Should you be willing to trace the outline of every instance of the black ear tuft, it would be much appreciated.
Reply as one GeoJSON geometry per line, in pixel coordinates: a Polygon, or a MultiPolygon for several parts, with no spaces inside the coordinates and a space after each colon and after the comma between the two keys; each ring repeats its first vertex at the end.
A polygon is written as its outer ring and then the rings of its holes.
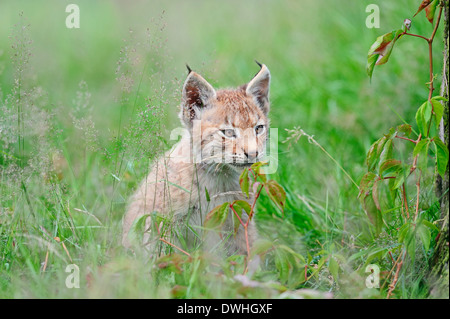
{"type": "Polygon", "coordinates": [[[186,62],[187,71],[188,69],[188,73],[189,75],[192,71],[192,70],[186,62]]]}

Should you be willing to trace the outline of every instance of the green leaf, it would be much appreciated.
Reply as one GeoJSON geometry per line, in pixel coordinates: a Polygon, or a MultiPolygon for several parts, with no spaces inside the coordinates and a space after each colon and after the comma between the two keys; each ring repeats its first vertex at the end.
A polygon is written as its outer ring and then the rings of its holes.
{"type": "Polygon", "coordinates": [[[428,251],[430,246],[431,237],[431,233],[429,229],[423,225],[419,225],[417,229],[417,232],[421,240],[424,247],[425,251],[428,251]]]}
{"type": "Polygon", "coordinates": [[[277,249],[275,252],[274,256],[275,266],[278,270],[279,276],[281,282],[285,282],[288,280],[289,274],[289,261],[287,257],[285,252],[282,250],[277,249]]]}
{"type": "Polygon", "coordinates": [[[412,126],[408,124],[401,124],[403,125],[399,125],[396,130],[398,132],[404,133],[406,136],[410,136],[410,135],[412,131],[412,126]]]}
{"type": "Polygon", "coordinates": [[[381,163],[379,171],[379,175],[384,178],[384,177],[395,176],[398,170],[402,165],[402,162],[398,160],[393,159],[389,159],[381,163]]]}
{"type": "Polygon", "coordinates": [[[422,150],[429,142],[430,141],[429,138],[424,138],[426,139],[422,139],[419,143],[418,142],[414,148],[413,153],[413,155],[414,157],[418,155],[422,150]]]}
{"type": "Polygon", "coordinates": [[[435,115],[435,119],[436,127],[439,127],[440,122],[442,118],[444,112],[444,108],[442,104],[442,103],[437,100],[433,99],[431,99],[431,101],[435,115]]]}
{"type": "Polygon", "coordinates": [[[390,190],[393,191],[402,186],[405,181],[409,175],[411,171],[411,167],[412,166],[403,164],[404,165],[399,166],[397,170],[396,169],[396,174],[394,182],[389,184],[390,190]]]}
{"type": "Polygon", "coordinates": [[[439,174],[443,179],[447,168],[449,157],[449,151],[445,144],[441,141],[439,137],[435,137],[433,140],[434,146],[435,144],[436,156],[436,162],[437,170],[439,174]]]}
{"type": "Polygon", "coordinates": [[[249,185],[248,170],[246,167],[241,174],[239,180],[240,186],[243,193],[246,194],[247,198],[249,198],[249,185]]]}
{"type": "Polygon", "coordinates": [[[229,204],[230,203],[226,202],[216,207],[207,214],[206,217],[204,224],[205,228],[214,229],[221,228],[225,222],[227,218],[229,211],[229,204]]]}
{"type": "Polygon", "coordinates": [[[425,122],[429,123],[428,122],[430,121],[432,113],[432,105],[429,100],[428,102],[427,100],[426,105],[426,106],[424,110],[424,116],[425,122]]]}
{"type": "Polygon", "coordinates": [[[435,96],[431,98],[433,99],[431,100],[442,101],[448,101],[448,99],[442,96],[435,96]]]}
{"type": "Polygon", "coordinates": [[[413,16],[414,17],[424,9],[431,4],[433,0],[423,0],[420,5],[417,11],[413,16]]]}
{"type": "Polygon", "coordinates": [[[416,122],[418,126],[420,133],[425,137],[429,136],[428,135],[428,123],[431,118],[432,105],[429,101],[425,101],[420,107],[416,113],[416,122]]]}
{"type": "Polygon", "coordinates": [[[286,201],[286,193],[282,186],[278,184],[275,180],[269,180],[268,182],[264,184],[264,186],[269,197],[283,212],[285,210],[284,209],[286,201]]]}
{"type": "Polygon", "coordinates": [[[422,222],[422,224],[429,228],[434,230],[438,232],[439,232],[439,228],[434,224],[430,222],[429,221],[424,219],[422,222]]]}
{"type": "Polygon", "coordinates": [[[398,241],[399,243],[403,243],[405,239],[407,233],[409,232],[411,225],[410,223],[406,223],[402,226],[401,226],[398,232],[398,241]]]}
{"type": "Polygon", "coordinates": [[[360,190],[358,197],[361,197],[362,194],[368,195],[366,194],[370,186],[373,181],[377,176],[377,175],[372,172],[367,172],[362,178],[359,186],[360,190]]]}
{"type": "Polygon", "coordinates": [[[239,220],[240,217],[242,221],[242,216],[243,210],[246,212],[249,217],[251,211],[251,207],[249,203],[245,201],[241,200],[236,200],[230,205],[232,206],[239,217],[239,219],[233,211],[234,229],[234,234],[237,234],[238,229],[241,224],[239,220]]]}
{"type": "Polygon", "coordinates": [[[205,191],[206,201],[209,202],[210,202],[210,196],[208,191],[206,187],[205,186],[205,191]]]}
{"type": "Polygon", "coordinates": [[[144,235],[146,222],[147,218],[151,216],[150,214],[145,214],[134,220],[129,231],[128,236],[129,241],[134,245],[140,245],[142,244],[144,235]]]}
{"type": "Polygon", "coordinates": [[[379,178],[374,181],[372,189],[372,197],[376,207],[379,210],[381,210],[379,202],[378,189],[378,183],[380,179],[379,178]]]}
{"type": "Polygon", "coordinates": [[[402,33],[402,30],[396,30],[378,37],[376,41],[372,45],[368,53],[368,59],[366,69],[368,75],[371,79],[375,65],[379,65],[383,64],[387,62],[391,54],[393,47],[395,43],[402,33]]]}
{"type": "Polygon", "coordinates": [[[413,261],[415,257],[415,250],[416,244],[415,233],[414,229],[415,227],[414,225],[410,223],[406,223],[400,228],[398,234],[399,232],[398,242],[403,244],[406,249],[408,254],[413,261]]]}
{"type": "Polygon", "coordinates": [[[412,260],[414,261],[415,257],[416,241],[416,239],[413,231],[411,231],[410,234],[407,235],[406,242],[406,246],[407,252],[411,259],[412,260]]]}
{"type": "Polygon", "coordinates": [[[374,197],[369,195],[364,198],[363,203],[363,208],[373,225],[375,226],[376,234],[377,235],[381,232],[383,225],[383,219],[382,215],[380,211],[377,207],[373,199],[373,198],[374,197]]]}
{"type": "Polygon", "coordinates": [[[366,159],[366,164],[368,168],[369,171],[373,170],[373,169],[376,165],[378,159],[377,154],[378,142],[379,144],[380,140],[378,140],[372,144],[367,154],[366,159]]]}
{"type": "Polygon", "coordinates": [[[428,161],[428,153],[429,147],[431,140],[428,138],[424,138],[426,139],[421,140],[415,147],[413,151],[413,156],[419,156],[417,166],[419,169],[424,170],[426,169],[428,161]]]}
{"type": "Polygon", "coordinates": [[[257,163],[252,164],[250,168],[255,172],[258,174],[260,174],[260,168],[263,166],[267,165],[269,163],[263,162],[255,162],[257,163]]]}
{"type": "Polygon", "coordinates": [[[433,24],[436,8],[439,3],[439,0],[433,0],[429,5],[425,7],[426,15],[427,18],[430,23],[433,24]]]}
{"type": "Polygon", "coordinates": [[[391,135],[384,145],[384,146],[381,153],[379,157],[380,162],[384,162],[387,160],[392,159],[393,155],[393,145],[392,138],[396,135],[391,135]]]}

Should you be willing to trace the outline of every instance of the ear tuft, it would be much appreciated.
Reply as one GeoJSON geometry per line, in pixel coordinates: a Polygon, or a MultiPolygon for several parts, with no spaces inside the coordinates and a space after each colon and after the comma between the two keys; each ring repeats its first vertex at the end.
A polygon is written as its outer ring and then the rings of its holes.
{"type": "Polygon", "coordinates": [[[266,65],[262,64],[255,60],[256,63],[260,66],[260,70],[254,77],[246,86],[246,94],[252,96],[260,108],[267,114],[269,110],[269,96],[270,76],[270,72],[266,65]]]}
{"type": "Polygon", "coordinates": [[[192,71],[192,70],[186,62],[187,71],[188,69],[188,73],[189,75],[192,71]]]}

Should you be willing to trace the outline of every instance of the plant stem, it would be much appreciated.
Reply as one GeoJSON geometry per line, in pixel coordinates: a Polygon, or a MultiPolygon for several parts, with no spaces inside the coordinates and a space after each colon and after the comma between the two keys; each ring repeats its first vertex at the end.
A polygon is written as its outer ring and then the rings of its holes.
{"type": "Polygon", "coordinates": [[[429,39],[423,36],[415,34],[411,34],[411,33],[404,32],[403,35],[407,35],[416,37],[424,39],[424,40],[428,41],[429,39]]]}
{"type": "Polygon", "coordinates": [[[246,224],[248,225],[251,218],[253,217],[254,209],[257,199],[258,199],[263,188],[263,187],[264,186],[260,185],[261,186],[255,197],[252,205],[251,208],[250,214],[246,224]]]}
{"type": "Polygon", "coordinates": [[[397,269],[396,271],[392,282],[389,286],[388,294],[386,299],[389,299],[392,294],[392,293],[396,286],[396,284],[398,280],[399,274],[402,267],[404,260],[405,255],[406,257],[406,250],[405,252],[401,254],[401,259],[399,263],[397,265],[397,269]]]}
{"type": "Polygon", "coordinates": [[[396,135],[395,138],[403,139],[411,142],[415,144],[417,144],[417,141],[404,137],[396,135]]]}
{"type": "Polygon", "coordinates": [[[407,199],[406,194],[405,188],[405,184],[403,182],[402,188],[403,200],[408,220],[409,218],[409,212],[407,199]]]}
{"type": "Polygon", "coordinates": [[[191,257],[191,255],[182,249],[175,245],[169,242],[162,238],[159,238],[159,240],[171,246],[188,256],[191,257]]]}

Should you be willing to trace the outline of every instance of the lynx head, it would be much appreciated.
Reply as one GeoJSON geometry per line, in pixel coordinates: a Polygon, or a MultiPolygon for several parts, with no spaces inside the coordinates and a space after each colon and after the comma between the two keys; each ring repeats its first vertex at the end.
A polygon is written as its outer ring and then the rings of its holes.
{"type": "Polygon", "coordinates": [[[193,144],[194,156],[201,156],[201,162],[206,164],[221,163],[238,171],[262,159],[265,154],[266,141],[268,137],[269,121],[267,116],[270,108],[269,99],[270,71],[266,66],[258,63],[260,69],[250,82],[235,89],[228,89],[216,90],[200,75],[190,70],[182,91],[182,105],[180,115],[181,120],[190,133],[193,144]]]}

